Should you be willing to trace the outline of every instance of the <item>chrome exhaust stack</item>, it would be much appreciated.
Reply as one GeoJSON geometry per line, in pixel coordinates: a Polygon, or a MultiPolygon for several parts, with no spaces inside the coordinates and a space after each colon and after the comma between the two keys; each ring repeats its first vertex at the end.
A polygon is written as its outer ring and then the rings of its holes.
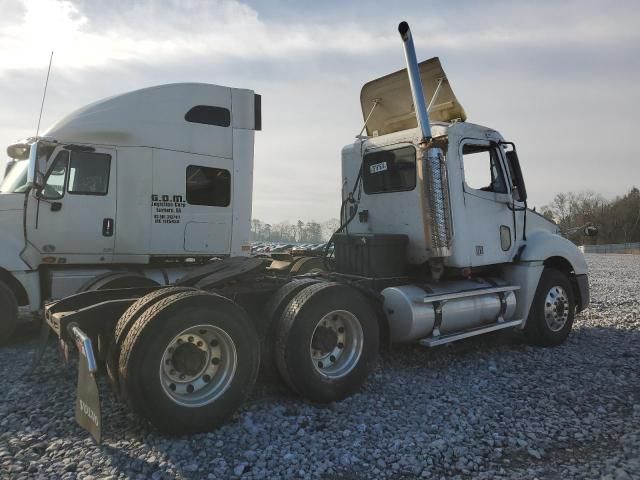
{"type": "Polygon", "coordinates": [[[422,136],[421,142],[428,142],[432,137],[428,111],[426,105],[415,49],[411,32],[408,23],[403,21],[399,24],[398,29],[403,42],[404,51],[407,68],[417,122],[422,136]]]}
{"type": "Polygon", "coordinates": [[[432,142],[432,135],[428,112],[425,100],[423,87],[410,28],[406,21],[399,24],[398,29],[403,42],[405,57],[416,117],[421,137],[419,145],[422,151],[423,193],[426,205],[422,208],[426,235],[430,240],[431,253],[435,257],[445,257],[451,255],[451,222],[447,173],[443,149],[436,143],[432,142]]]}

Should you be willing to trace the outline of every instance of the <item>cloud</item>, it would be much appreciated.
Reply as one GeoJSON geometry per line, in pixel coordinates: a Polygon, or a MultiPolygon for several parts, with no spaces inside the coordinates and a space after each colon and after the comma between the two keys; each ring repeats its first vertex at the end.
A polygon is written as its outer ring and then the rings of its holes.
{"type": "Polygon", "coordinates": [[[264,130],[256,135],[254,214],[266,221],[335,218],[339,204],[340,151],[362,127],[358,90],[364,82],[403,67],[402,52],[396,29],[399,19],[410,20],[420,58],[439,54],[453,86],[473,122],[493,126],[518,143],[533,203],[544,204],[559,190],[591,188],[610,196],[621,192],[640,177],[640,169],[629,155],[640,101],[637,85],[640,81],[640,64],[635,61],[640,51],[640,11],[630,2],[452,2],[398,1],[384,9],[359,2],[216,1],[138,0],[85,1],[50,0],[0,1],[0,142],[4,145],[35,130],[49,53],[56,50],[43,121],[44,126],[86,103],[120,92],[162,83],[200,81],[253,89],[263,95],[264,130]]]}

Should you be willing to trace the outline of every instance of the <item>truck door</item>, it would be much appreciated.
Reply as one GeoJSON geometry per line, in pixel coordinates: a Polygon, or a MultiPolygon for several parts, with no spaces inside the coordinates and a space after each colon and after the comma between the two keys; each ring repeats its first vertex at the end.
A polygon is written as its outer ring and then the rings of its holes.
{"type": "Polygon", "coordinates": [[[91,148],[77,147],[73,149],[60,148],[53,152],[46,175],[45,186],[37,198],[33,194],[29,199],[27,222],[27,240],[43,255],[55,257],[58,264],[80,262],[84,263],[109,261],[113,255],[116,208],[116,150],[108,148],[91,148]]]}
{"type": "Polygon", "coordinates": [[[514,255],[515,243],[515,234],[514,215],[511,207],[513,202],[501,147],[494,143],[484,140],[467,139],[461,142],[460,151],[464,180],[463,187],[466,217],[468,228],[469,241],[464,243],[470,250],[471,266],[487,265],[510,261],[514,255]]]}

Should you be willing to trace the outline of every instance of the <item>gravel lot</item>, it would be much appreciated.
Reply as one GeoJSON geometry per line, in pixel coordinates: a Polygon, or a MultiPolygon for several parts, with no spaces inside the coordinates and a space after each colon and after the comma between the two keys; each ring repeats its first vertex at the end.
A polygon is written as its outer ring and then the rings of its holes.
{"type": "Polygon", "coordinates": [[[640,256],[622,255],[590,255],[592,305],[577,318],[573,333],[565,345],[552,349],[531,348],[505,334],[475,339],[431,350],[415,346],[404,346],[384,355],[376,372],[361,393],[341,403],[319,407],[295,397],[279,385],[259,384],[252,398],[229,424],[212,433],[180,438],[167,438],[156,434],[113,401],[107,386],[103,381],[104,445],[96,446],[73,419],[76,367],[62,368],[55,347],[50,347],[38,372],[31,378],[23,377],[36,343],[33,333],[23,332],[11,345],[0,348],[0,472],[1,478],[296,478],[351,479],[380,478],[516,478],[529,479],[602,478],[623,480],[640,478],[640,256]]]}

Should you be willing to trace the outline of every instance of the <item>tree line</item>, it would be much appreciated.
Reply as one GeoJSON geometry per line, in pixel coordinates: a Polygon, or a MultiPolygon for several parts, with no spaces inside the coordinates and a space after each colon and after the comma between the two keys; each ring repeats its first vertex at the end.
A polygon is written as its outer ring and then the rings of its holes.
{"type": "Polygon", "coordinates": [[[640,242],[640,190],[634,186],[630,191],[623,195],[611,200],[606,199],[601,195],[592,191],[560,193],[556,195],[551,203],[542,207],[539,213],[556,222],[566,237],[578,244],[604,244],[640,242]],[[585,237],[578,228],[588,223],[593,223],[598,229],[598,235],[593,237],[585,237]]]}
{"type": "MultiPolygon", "coordinates": [[[[578,244],[600,244],[640,242],[640,190],[634,186],[625,194],[610,200],[592,191],[558,193],[550,203],[541,207],[540,213],[558,224],[564,236],[578,244]],[[598,236],[588,237],[584,236],[581,227],[588,224],[594,224],[598,229],[598,236]]],[[[252,236],[254,241],[261,241],[283,243],[321,243],[328,240],[340,224],[336,218],[321,223],[314,221],[304,222],[299,220],[293,224],[287,221],[270,224],[257,219],[252,219],[252,236]]]]}
{"type": "Polygon", "coordinates": [[[252,237],[254,241],[259,241],[283,243],[321,243],[328,240],[340,224],[337,219],[332,219],[321,223],[314,221],[304,222],[300,220],[294,223],[286,221],[278,223],[267,223],[257,219],[253,219],[251,223],[252,237]]]}

